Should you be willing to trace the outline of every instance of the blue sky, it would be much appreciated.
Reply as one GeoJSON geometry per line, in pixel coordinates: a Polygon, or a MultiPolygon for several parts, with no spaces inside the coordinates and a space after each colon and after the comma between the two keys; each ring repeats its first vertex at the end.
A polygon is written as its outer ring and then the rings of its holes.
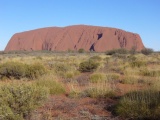
{"type": "Polygon", "coordinates": [[[92,25],[99,26],[119,28],[128,31],[140,34],[141,37],[145,46],[153,49],[160,52],[160,0],[0,0],[0,50],[4,50],[4,49],[12,35],[18,32],[20,32],[39,28],[55,26],[66,26],[80,24],[92,25]]]}

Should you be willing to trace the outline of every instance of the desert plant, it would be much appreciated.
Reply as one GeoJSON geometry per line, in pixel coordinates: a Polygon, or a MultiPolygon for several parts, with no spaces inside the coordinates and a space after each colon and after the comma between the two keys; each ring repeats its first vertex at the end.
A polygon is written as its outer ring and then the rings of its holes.
{"type": "Polygon", "coordinates": [[[82,48],[81,47],[78,51],[78,53],[84,53],[86,51],[82,48]]]}
{"type": "Polygon", "coordinates": [[[65,93],[65,89],[63,85],[59,82],[58,82],[53,79],[51,79],[47,77],[49,79],[45,79],[45,77],[41,78],[41,79],[36,81],[36,85],[41,87],[45,87],[49,89],[49,93],[53,95],[61,94],[65,93]]]}
{"type": "Polygon", "coordinates": [[[120,77],[120,75],[116,73],[110,73],[106,74],[106,77],[108,82],[114,82],[114,81],[119,79],[120,77]]]}
{"type": "Polygon", "coordinates": [[[137,67],[138,67],[138,68],[146,66],[146,62],[141,60],[142,61],[138,60],[134,60],[129,63],[131,67],[134,67],[132,68],[137,67]]]}
{"type": "Polygon", "coordinates": [[[6,77],[10,78],[13,77],[17,79],[19,79],[23,77],[25,77],[26,65],[22,63],[16,62],[7,62],[0,65],[0,73],[1,77],[6,77]]]}
{"type": "Polygon", "coordinates": [[[126,84],[134,84],[138,83],[138,78],[134,76],[125,75],[123,79],[121,79],[121,83],[126,84]]]}
{"type": "Polygon", "coordinates": [[[132,55],[128,56],[128,61],[131,62],[136,61],[138,59],[134,56],[136,55],[132,55]]]}
{"type": "Polygon", "coordinates": [[[110,50],[106,52],[106,55],[111,55],[116,54],[117,51],[115,50],[110,50]]]}
{"type": "Polygon", "coordinates": [[[114,90],[113,92],[109,87],[109,89],[105,88],[91,88],[85,91],[85,96],[87,96],[93,98],[106,98],[115,96],[114,90]]]}
{"type": "Polygon", "coordinates": [[[28,78],[33,79],[38,78],[38,77],[43,75],[47,72],[45,68],[42,64],[38,63],[33,64],[29,65],[28,64],[26,71],[26,75],[24,75],[28,78]]]}
{"type": "Polygon", "coordinates": [[[56,63],[58,64],[54,64],[53,67],[54,71],[56,74],[57,75],[62,78],[71,78],[76,74],[76,70],[75,67],[71,66],[70,64],[64,63],[56,63]]]}
{"type": "Polygon", "coordinates": [[[145,55],[148,55],[154,52],[153,49],[149,48],[145,48],[141,50],[141,53],[145,55]]]}
{"type": "Polygon", "coordinates": [[[110,55],[119,54],[127,54],[128,52],[128,50],[121,48],[120,49],[116,49],[110,50],[106,52],[106,55],[110,55]]]}
{"type": "Polygon", "coordinates": [[[145,90],[143,91],[135,91],[128,93],[121,98],[119,104],[117,105],[116,112],[119,115],[126,118],[137,120],[141,120],[145,119],[152,120],[150,119],[158,120],[160,116],[159,111],[160,113],[160,92],[158,91],[149,90],[145,90]]]}
{"type": "Polygon", "coordinates": [[[67,52],[70,53],[74,53],[74,50],[70,49],[68,49],[67,52]]]}
{"type": "Polygon", "coordinates": [[[58,64],[54,64],[54,69],[56,73],[62,72],[66,72],[70,70],[71,70],[71,66],[67,65],[69,64],[63,63],[56,63],[58,64]]]}
{"type": "Polygon", "coordinates": [[[114,54],[113,57],[116,58],[120,59],[124,61],[128,60],[127,59],[127,55],[125,54],[114,54]]]}
{"type": "Polygon", "coordinates": [[[33,85],[23,84],[19,84],[15,83],[17,84],[11,84],[0,87],[0,119],[3,120],[21,120],[25,119],[25,118],[30,116],[31,112],[37,108],[38,106],[42,105],[43,102],[47,99],[48,95],[48,89],[43,87],[38,87],[33,85]]]}
{"type": "Polygon", "coordinates": [[[155,70],[147,69],[148,68],[140,70],[140,75],[152,77],[155,77],[160,76],[160,71],[159,70],[155,70]]]}
{"type": "Polygon", "coordinates": [[[136,54],[137,47],[135,46],[133,46],[129,52],[131,53],[129,54],[133,54],[131,55],[136,54]]]}
{"type": "Polygon", "coordinates": [[[36,59],[42,60],[43,58],[41,56],[37,56],[36,59]]]}
{"type": "Polygon", "coordinates": [[[82,97],[82,93],[78,91],[72,90],[69,94],[68,96],[71,98],[78,98],[82,97]]]}
{"type": "Polygon", "coordinates": [[[93,71],[97,69],[99,65],[99,63],[92,60],[86,60],[88,61],[81,62],[79,66],[79,70],[82,72],[89,72],[93,71]]]}
{"type": "Polygon", "coordinates": [[[90,82],[95,83],[97,83],[105,80],[106,78],[105,74],[101,73],[95,73],[91,74],[89,78],[90,82]]]}
{"type": "Polygon", "coordinates": [[[37,78],[37,77],[42,75],[46,73],[46,70],[44,66],[40,64],[37,64],[39,63],[29,65],[18,62],[7,62],[1,65],[0,66],[0,72],[1,78],[5,77],[9,78],[14,77],[16,79],[24,78],[24,77],[32,79],[37,78]]]}
{"type": "Polygon", "coordinates": [[[89,60],[97,61],[98,61],[98,62],[102,60],[103,59],[99,56],[94,56],[89,58],[91,59],[89,60]]]}
{"type": "Polygon", "coordinates": [[[110,58],[111,57],[107,57],[103,59],[105,60],[108,65],[110,58]]]}

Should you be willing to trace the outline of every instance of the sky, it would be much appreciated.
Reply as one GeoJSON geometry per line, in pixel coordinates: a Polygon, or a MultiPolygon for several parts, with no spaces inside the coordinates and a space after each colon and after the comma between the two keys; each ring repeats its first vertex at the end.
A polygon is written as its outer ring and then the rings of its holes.
{"type": "Polygon", "coordinates": [[[51,27],[55,26],[62,27],[72,25],[78,25],[80,24],[98,26],[109,27],[122,29],[126,31],[137,33],[140,35],[145,46],[145,47],[154,49],[156,51],[160,51],[160,0],[0,0],[0,50],[4,50],[6,46],[13,34],[34,29],[46,27],[51,27]]]}

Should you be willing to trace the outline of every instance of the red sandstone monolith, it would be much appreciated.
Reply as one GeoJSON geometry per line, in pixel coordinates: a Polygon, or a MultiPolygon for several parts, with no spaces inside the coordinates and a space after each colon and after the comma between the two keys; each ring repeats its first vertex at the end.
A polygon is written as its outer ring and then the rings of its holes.
{"type": "Polygon", "coordinates": [[[42,50],[57,51],[78,50],[82,48],[87,51],[89,51],[104,52],[108,50],[115,49],[124,48],[129,50],[133,48],[134,47],[138,51],[139,51],[144,48],[144,46],[141,39],[139,35],[134,33],[124,31],[124,30],[114,28],[102,27],[95,26],[79,25],[73,25],[75,26],[61,27],[55,27],[43,28],[14,34],[7,45],[5,49],[5,51],[20,51],[18,50],[33,51],[42,50]]]}

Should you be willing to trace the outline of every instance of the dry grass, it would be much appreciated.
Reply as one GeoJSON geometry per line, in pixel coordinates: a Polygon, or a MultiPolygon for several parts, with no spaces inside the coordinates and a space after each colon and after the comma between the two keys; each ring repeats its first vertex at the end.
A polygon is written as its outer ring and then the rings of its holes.
{"type": "MultiPolygon", "coordinates": [[[[160,54],[152,54],[147,56],[142,54],[129,55],[129,54],[124,55],[120,55],[116,54],[112,56],[109,56],[102,53],[85,53],[81,54],[73,53],[41,53],[43,54],[35,53],[31,54],[20,54],[0,55],[0,64],[8,62],[17,62],[30,65],[37,63],[41,64],[46,67],[47,73],[39,77],[34,79],[34,81],[28,81],[24,78],[19,80],[19,81],[15,78],[10,78],[3,77],[0,82],[0,86],[5,86],[5,85],[13,82],[19,82],[23,83],[32,84],[43,87],[47,87],[51,95],[56,95],[54,94],[62,95],[66,95],[67,99],[82,99],[86,98],[97,99],[105,99],[121,96],[129,92],[143,90],[149,87],[151,90],[160,91],[160,54]],[[80,73],[79,68],[79,64],[90,59],[99,63],[99,67],[95,70],[90,72],[80,73]]],[[[52,119],[51,111],[49,111],[42,117],[45,119],[52,119]]]]}

